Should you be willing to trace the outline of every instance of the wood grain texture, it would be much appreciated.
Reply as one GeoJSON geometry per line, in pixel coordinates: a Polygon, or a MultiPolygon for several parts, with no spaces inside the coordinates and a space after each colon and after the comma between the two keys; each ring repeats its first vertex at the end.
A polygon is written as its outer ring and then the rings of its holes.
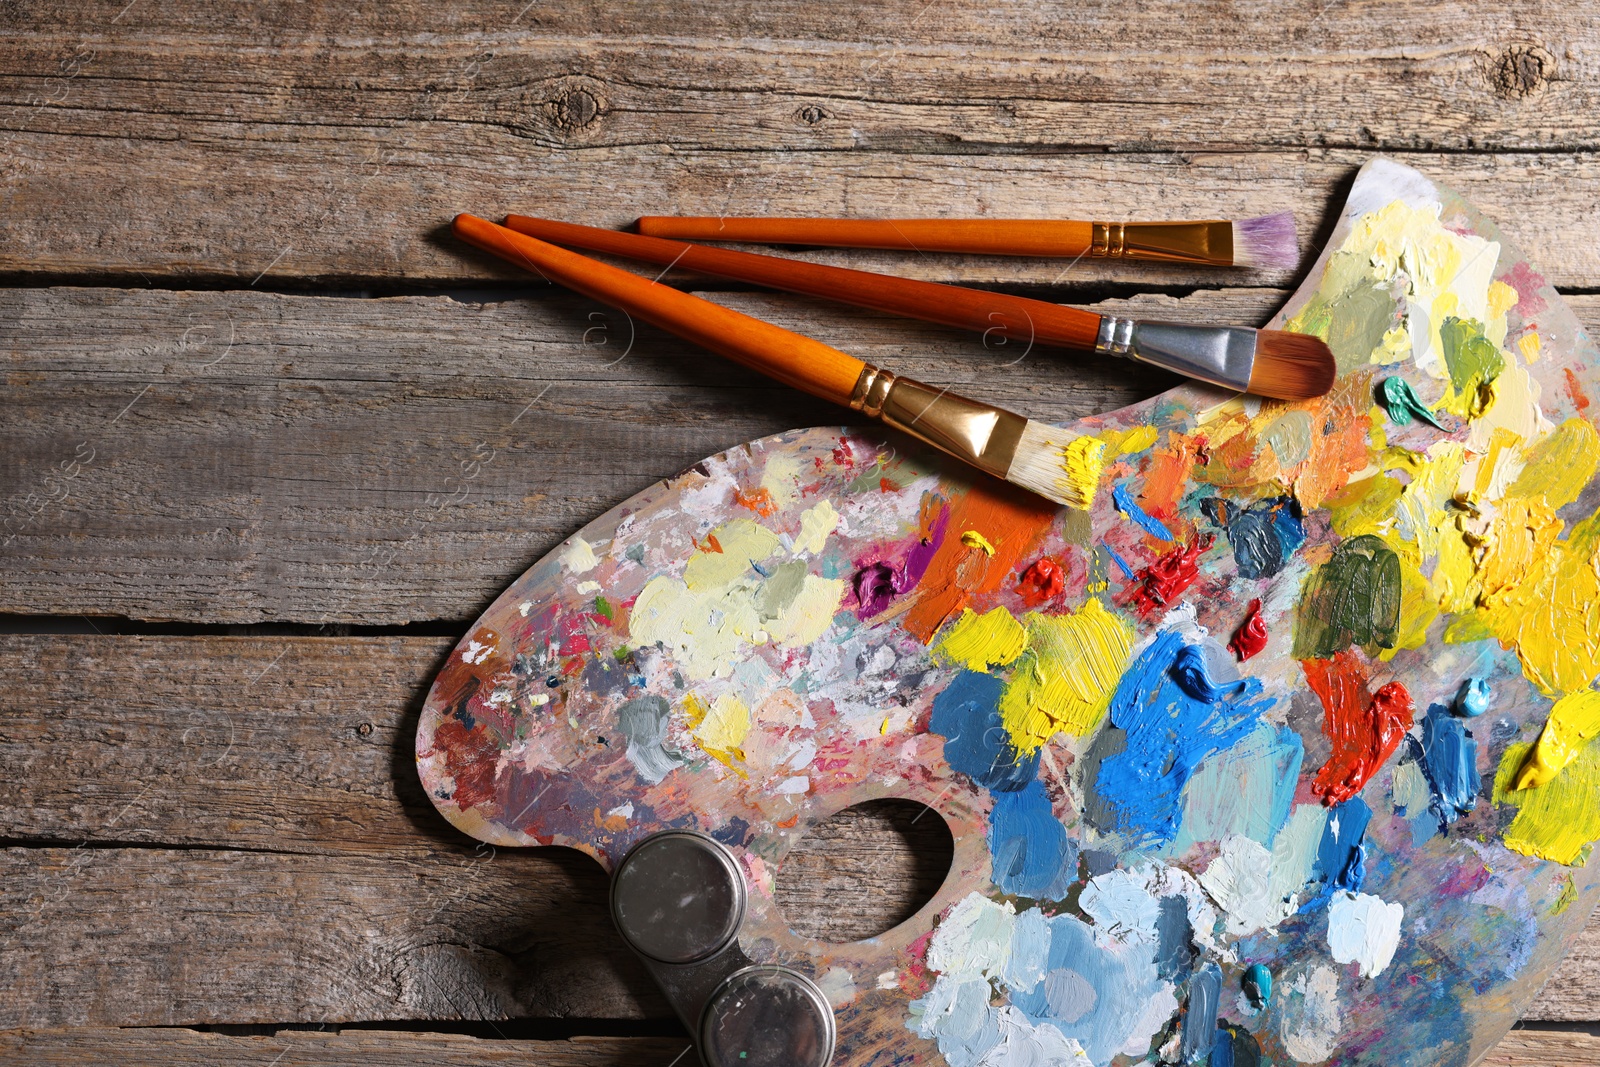
{"type": "MultiPolygon", "coordinates": [[[[0,1062],[43,1067],[74,1067],[87,1061],[111,1067],[235,1067],[256,1067],[276,1061],[296,1067],[319,1067],[357,1063],[375,1067],[416,1067],[419,1063],[447,1067],[483,1067],[487,1065],[535,1065],[539,1067],[672,1067],[689,1061],[693,1053],[678,1060],[688,1041],[675,1038],[577,1038],[567,1041],[496,1040],[449,1034],[424,1034],[376,1030],[350,1030],[328,1033],[288,1030],[261,1036],[235,1036],[181,1029],[83,1029],[0,1032],[0,1062]]],[[[1512,1032],[1479,1067],[1600,1067],[1600,1039],[1581,1033],[1529,1029],[1512,1032]]]]}
{"type": "Polygon", "coordinates": [[[285,1030],[263,1036],[237,1036],[180,1029],[82,1029],[0,1032],[0,1062],[50,1067],[94,1063],[112,1067],[143,1067],[157,1063],[166,1067],[340,1067],[356,1063],[372,1067],[484,1067],[491,1064],[512,1067],[664,1067],[698,1063],[693,1054],[678,1058],[690,1044],[686,1038],[580,1037],[562,1041],[480,1039],[462,1035],[366,1030],[331,1031],[285,1030]]]}
{"type": "MultiPolygon", "coordinates": [[[[0,343],[7,385],[0,393],[0,612],[116,615],[201,622],[401,623],[421,619],[470,620],[522,570],[590,520],[652,483],[725,449],[790,428],[849,421],[851,415],[695,348],[580,299],[552,293],[489,304],[426,296],[368,300],[259,294],[0,289],[0,343]]],[[[1112,360],[1054,355],[951,330],[786,297],[731,293],[717,299],[924,381],[966,389],[1036,418],[1067,419],[1128,404],[1176,381],[1161,372],[1112,360]]],[[[1169,313],[1266,316],[1279,295],[1251,289],[1209,300],[1146,303],[1169,313]]]]}
{"type": "MultiPolygon", "coordinates": [[[[1157,3],[1133,8],[1103,0],[1060,14],[976,4],[881,0],[846,13],[799,4],[727,3],[672,12],[641,2],[565,11],[484,0],[439,12],[416,0],[369,12],[268,2],[222,24],[198,1],[132,7],[110,2],[6,5],[0,57],[0,271],[31,279],[91,275],[227,281],[437,281],[512,275],[436,239],[456,211],[534,213],[607,226],[659,213],[1137,217],[1296,213],[1308,253],[1344,181],[1374,151],[1401,151],[1425,173],[1460,187],[1564,286],[1597,284],[1596,162],[1600,19],[1580,5],[1453,2],[1421,12],[1390,6],[1157,3]]],[[[936,277],[1049,282],[1059,264],[895,256],[856,258],[936,277]]],[[[1103,264],[1074,276],[1198,283],[1216,273],[1103,264]]]]}
{"type": "MultiPolygon", "coordinates": [[[[667,1008],[609,926],[599,865],[567,849],[489,851],[452,830],[421,795],[410,754],[417,709],[448,640],[432,638],[70,637],[51,635],[0,638],[0,778],[17,785],[8,812],[14,846],[0,855],[0,916],[5,916],[0,986],[18,992],[0,1003],[0,1028],[450,1018],[667,1018],[667,1008]]],[[[912,913],[938,882],[939,835],[881,806],[844,814],[816,828],[778,873],[779,903],[798,929],[833,941],[871,936],[912,913]]],[[[1600,1017],[1600,923],[1593,922],[1540,999],[1537,1019],[1582,1020],[1600,1017]]]]}

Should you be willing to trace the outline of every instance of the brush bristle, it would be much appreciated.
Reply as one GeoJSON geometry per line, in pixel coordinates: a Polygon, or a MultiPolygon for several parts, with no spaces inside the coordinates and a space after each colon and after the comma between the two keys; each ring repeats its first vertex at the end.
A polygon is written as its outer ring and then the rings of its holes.
{"type": "Polygon", "coordinates": [[[1233,262],[1235,266],[1268,269],[1288,269],[1294,267],[1299,259],[1294,218],[1290,212],[1283,212],[1271,215],[1233,221],[1233,262]]]}
{"type": "Polygon", "coordinates": [[[1324,395],[1331,390],[1337,371],[1335,359],[1328,345],[1318,337],[1279,330],[1259,330],[1248,392],[1258,395],[1289,400],[1303,400],[1324,395]]]}
{"type": "Polygon", "coordinates": [[[1043,423],[1027,420],[1006,476],[1008,481],[1063,506],[1086,510],[1092,505],[1102,466],[1103,441],[1086,437],[1043,423]]]}

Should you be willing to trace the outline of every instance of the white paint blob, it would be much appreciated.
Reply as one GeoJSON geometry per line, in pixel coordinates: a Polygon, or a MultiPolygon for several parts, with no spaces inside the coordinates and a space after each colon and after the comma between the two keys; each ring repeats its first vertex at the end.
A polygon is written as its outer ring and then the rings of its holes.
{"type": "Polygon", "coordinates": [[[1328,941],[1332,957],[1339,963],[1358,963],[1362,977],[1371,978],[1382,972],[1390,963],[1398,946],[1404,909],[1401,903],[1388,903],[1374,895],[1342,892],[1334,896],[1329,908],[1328,941]]]}

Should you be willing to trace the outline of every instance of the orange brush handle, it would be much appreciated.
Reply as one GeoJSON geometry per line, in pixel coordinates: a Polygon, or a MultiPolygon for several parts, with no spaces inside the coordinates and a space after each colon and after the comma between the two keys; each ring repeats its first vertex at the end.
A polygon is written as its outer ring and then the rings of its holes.
{"type": "Polygon", "coordinates": [[[638,219],[639,233],[664,238],[891,249],[1045,257],[1071,257],[1087,254],[1091,249],[1093,224],[1087,221],[1046,220],[940,219],[865,220],[790,218],[648,217],[638,219]]]}
{"type": "Polygon", "coordinates": [[[511,214],[505,222],[508,228],[548,241],[669,266],[689,269],[972,330],[993,331],[1013,339],[1092,350],[1102,316],[1039,300],[710,247],[511,214]]]}
{"type": "Polygon", "coordinates": [[[551,281],[616,308],[792,386],[831,401],[847,405],[865,363],[820,342],[478,218],[463,213],[454,219],[453,231],[465,241],[540,274],[551,281]]]}

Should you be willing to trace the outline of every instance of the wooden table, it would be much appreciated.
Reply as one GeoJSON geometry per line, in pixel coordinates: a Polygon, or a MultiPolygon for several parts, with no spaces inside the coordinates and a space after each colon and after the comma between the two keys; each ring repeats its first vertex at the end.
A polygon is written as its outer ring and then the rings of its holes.
{"type": "MultiPolygon", "coordinates": [[[[841,420],[840,413],[507,270],[445,234],[452,213],[523,211],[612,227],[643,213],[1205,216],[1295,212],[1308,266],[1358,163],[1381,150],[1461,190],[1519,241],[1593,328],[1600,325],[1600,8],[1592,3],[1370,5],[1341,0],[997,5],[969,0],[564,4],[533,2],[264,3],[217,8],[192,0],[0,0],[0,556],[0,767],[6,838],[0,874],[0,1058],[12,1062],[671,1065],[688,1041],[606,922],[601,871],[578,855],[480,850],[438,818],[417,784],[410,754],[418,706],[441,657],[496,592],[572,530],[653,481],[719,450],[771,431],[841,420]]],[[[1156,373],[985,344],[977,337],[790,298],[722,290],[715,298],[933,382],[967,388],[1039,418],[1069,418],[1133,401],[1170,384],[1156,373]]],[[[1298,273],[818,252],[814,258],[1165,315],[1265,321],[1298,273]]],[[[802,928],[845,939],[888,928],[928,894],[940,875],[938,831],[883,805],[835,820],[785,875],[785,905],[802,928]]],[[[1527,1023],[1494,1053],[1494,1064],[1600,1064],[1600,929],[1593,926],[1527,1023]]]]}

